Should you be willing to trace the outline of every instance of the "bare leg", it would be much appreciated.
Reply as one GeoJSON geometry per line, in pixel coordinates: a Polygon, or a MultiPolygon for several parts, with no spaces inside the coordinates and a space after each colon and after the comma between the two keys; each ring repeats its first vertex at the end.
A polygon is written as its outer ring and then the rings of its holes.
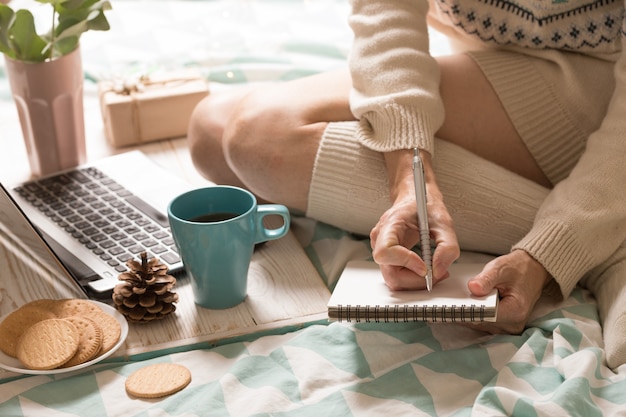
{"type": "Polygon", "coordinates": [[[446,113],[446,121],[436,135],[440,138],[456,144],[519,175],[546,187],[552,186],[541,170],[516,131],[490,84],[472,58],[466,55],[455,55],[438,58],[441,70],[441,83],[440,90],[446,113]]]}
{"type": "Polygon", "coordinates": [[[301,211],[305,210],[313,166],[319,141],[328,122],[354,119],[349,109],[348,96],[350,85],[349,74],[344,70],[320,74],[284,83],[279,83],[207,97],[194,111],[189,131],[189,141],[192,158],[196,167],[202,175],[217,183],[226,183],[247,187],[263,200],[278,202],[301,211]]]}
{"type": "MultiPolygon", "coordinates": [[[[240,90],[224,95],[212,95],[199,104],[193,114],[189,132],[189,141],[193,161],[199,172],[216,183],[226,183],[247,187],[263,200],[281,203],[301,211],[306,209],[310,181],[319,141],[328,122],[353,120],[348,101],[350,78],[347,70],[321,74],[288,82],[240,90]]],[[[548,186],[548,182],[516,132],[491,86],[472,59],[464,55],[439,58],[442,75],[441,92],[446,112],[446,120],[438,134],[443,139],[461,146],[533,181],[548,186]]]]}
{"type": "Polygon", "coordinates": [[[224,129],[233,113],[236,106],[251,90],[247,87],[242,87],[227,92],[213,93],[199,103],[192,114],[188,135],[188,142],[193,163],[200,174],[218,184],[225,184],[243,187],[242,182],[232,171],[225,159],[223,139],[224,129]]]}

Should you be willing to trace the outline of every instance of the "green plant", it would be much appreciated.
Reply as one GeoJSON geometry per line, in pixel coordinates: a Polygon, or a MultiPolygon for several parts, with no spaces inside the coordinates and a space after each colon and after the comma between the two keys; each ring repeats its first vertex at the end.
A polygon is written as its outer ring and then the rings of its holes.
{"type": "Polygon", "coordinates": [[[35,0],[40,3],[49,4],[52,9],[52,16],[51,27],[46,34],[39,35],[36,30],[33,14],[29,10],[23,9],[15,11],[8,5],[0,4],[0,52],[15,60],[34,62],[40,62],[52,59],[68,54],[78,47],[80,36],[88,30],[96,30],[107,31],[110,27],[104,12],[111,9],[110,1],[106,0],[35,0]]]}

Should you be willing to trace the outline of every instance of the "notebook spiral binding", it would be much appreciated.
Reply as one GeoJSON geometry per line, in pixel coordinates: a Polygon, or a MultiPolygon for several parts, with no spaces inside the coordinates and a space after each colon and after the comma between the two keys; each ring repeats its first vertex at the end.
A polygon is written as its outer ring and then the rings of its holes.
{"type": "Polygon", "coordinates": [[[368,323],[372,322],[377,323],[382,322],[387,323],[430,322],[468,322],[485,321],[485,305],[472,305],[468,306],[464,305],[437,306],[419,305],[412,306],[406,305],[401,306],[377,305],[372,306],[368,305],[363,306],[359,305],[337,305],[337,321],[354,322],[358,323],[363,322],[368,323]]]}

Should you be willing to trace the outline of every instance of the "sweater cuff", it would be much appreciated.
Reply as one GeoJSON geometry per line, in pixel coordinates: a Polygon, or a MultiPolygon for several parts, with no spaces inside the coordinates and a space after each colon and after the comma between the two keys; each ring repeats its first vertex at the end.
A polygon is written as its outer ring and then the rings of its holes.
{"type": "Polygon", "coordinates": [[[388,104],[382,108],[378,108],[376,112],[368,112],[363,114],[356,133],[358,141],[364,146],[376,152],[386,152],[404,149],[418,148],[427,151],[432,155],[434,151],[434,135],[440,123],[428,115],[413,108],[392,104],[388,104]]]}
{"type": "Polygon", "coordinates": [[[575,234],[561,223],[539,220],[533,228],[521,241],[514,245],[512,249],[522,249],[543,265],[554,278],[559,285],[563,297],[567,298],[582,276],[594,266],[593,259],[580,242],[575,234]]]}

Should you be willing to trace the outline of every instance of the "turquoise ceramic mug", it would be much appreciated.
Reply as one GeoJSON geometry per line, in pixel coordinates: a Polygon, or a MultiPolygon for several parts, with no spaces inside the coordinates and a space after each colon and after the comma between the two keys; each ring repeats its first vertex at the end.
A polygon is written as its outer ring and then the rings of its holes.
{"type": "Polygon", "coordinates": [[[245,299],[247,292],[247,276],[255,244],[280,238],[288,232],[290,224],[290,214],[285,206],[273,204],[258,205],[253,193],[240,188],[228,186],[212,186],[183,193],[172,200],[168,207],[168,217],[172,233],[186,270],[191,280],[195,302],[202,307],[213,309],[223,309],[237,305],[245,299]],[[264,227],[263,218],[269,215],[277,215],[283,218],[282,226],[274,229],[264,227]]]}

